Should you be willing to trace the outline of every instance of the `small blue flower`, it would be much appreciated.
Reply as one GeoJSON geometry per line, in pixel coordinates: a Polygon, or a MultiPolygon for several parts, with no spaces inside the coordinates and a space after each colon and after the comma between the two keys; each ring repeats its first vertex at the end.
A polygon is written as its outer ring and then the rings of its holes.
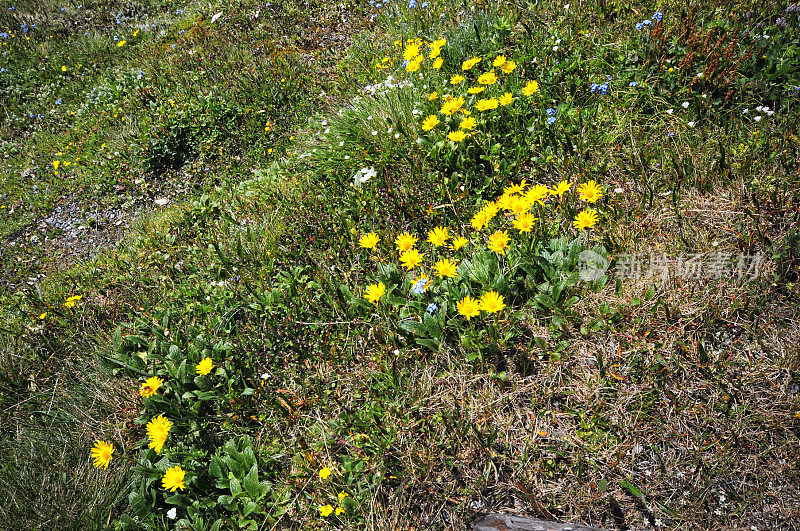
{"type": "Polygon", "coordinates": [[[591,92],[595,93],[598,88],[598,84],[596,83],[592,83],[590,87],[591,92]]]}
{"type": "Polygon", "coordinates": [[[428,280],[424,278],[420,278],[415,284],[412,289],[413,293],[418,295],[424,293],[428,280]]]}
{"type": "Polygon", "coordinates": [[[648,26],[652,24],[652,21],[649,19],[645,19],[642,23],[646,26],[648,26]]]}
{"type": "Polygon", "coordinates": [[[547,119],[547,123],[549,124],[552,124],[556,122],[556,117],[550,117],[547,119]]]}
{"type": "Polygon", "coordinates": [[[599,85],[598,90],[602,95],[605,95],[607,92],[608,86],[606,83],[602,83],[604,84],[599,85]]]}
{"type": "Polygon", "coordinates": [[[555,109],[551,108],[548,108],[546,111],[546,112],[548,115],[549,116],[554,116],[555,114],[555,109]]]}
{"type": "Polygon", "coordinates": [[[433,313],[438,309],[438,306],[434,303],[430,303],[427,307],[427,312],[432,314],[433,313]]]}
{"type": "Polygon", "coordinates": [[[416,8],[417,6],[418,5],[416,0],[410,0],[409,3],[409,8],[412,9],[416,8]]]}
{"type": "Polygon", "coordinates": [[[66,7],[62,7],[61,10],[63,12],[65,12],[67,8],[66,7]]]}
{"type": "Polygon", "coordinates": [[[54,103],[57,105],[61,105],[62,103],[62,99],[60,98],[54,103]]]}
{"type": "Polygon", "coordinates": [[[402,67],[406,67],[406,66],[408,63],[407,59],[406,61],[405,59],[402,64],[402,67]]]}
{"type": "Polygon", "coordinates": [[[377,14],[373,14],[370,16],[370,20],[371,22],[374,21],[377,17],[378,15],[377,14]]]}
{"type": "Polygon", "coordinates": [[[637,30],[642,30],[643,26],[643,24],[641,23],[637,23],[635,27],[636,27],[637,30]]]}
{"type": "Polygon", "coordinates": [[[638,85],[638,83],[634,81],[632,82],[630,82],[629,86],[632,87],[637,87],[638,85]]]}
{"type": "Polygon", "coordinates": [[[661,21],[663,16],[662,12],[658,11],[653,14],[653,18],[658,22],[660,22],[661,21]]]}

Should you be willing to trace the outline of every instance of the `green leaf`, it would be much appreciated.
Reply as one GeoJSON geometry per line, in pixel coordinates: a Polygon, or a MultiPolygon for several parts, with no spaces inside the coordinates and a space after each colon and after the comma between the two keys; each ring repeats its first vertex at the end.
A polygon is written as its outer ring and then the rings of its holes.
{"type": "Polygon", "coordinates": [[[255,511],[259,511],[259,505],[253,501],[251,500],[252,501],[247,501],[244,505],[242,512],[243,517],[244,516],[248,516],[255,511]]]}
{"type": "Polygon", "coordinates": [[[256,464],[254,464],[243,481],[243,485],[251,499],[256,500],[259,498],[260,490],[260,486],[258,478],[258,468],[256,464]]]}
{"type": "Polygon", "coordinates": [[[135,492],[131,492],[129,496],[129,502],[134,513],[138,518],[143,519],[148,515],[149,509],[147,505],[146,499],[141,493],[135,492]]]}

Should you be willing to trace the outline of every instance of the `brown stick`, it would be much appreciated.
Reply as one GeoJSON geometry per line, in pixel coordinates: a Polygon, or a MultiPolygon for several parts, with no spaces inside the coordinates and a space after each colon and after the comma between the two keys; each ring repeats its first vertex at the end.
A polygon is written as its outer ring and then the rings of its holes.
{"type": "Polygon", "coordinates": [[[594,527],[590,527],[577,524],[566,524],[526,517],[497,514],[490,514],[477,519],[470,524],[472,531],[603,531],[602,529],[594,527]]]}

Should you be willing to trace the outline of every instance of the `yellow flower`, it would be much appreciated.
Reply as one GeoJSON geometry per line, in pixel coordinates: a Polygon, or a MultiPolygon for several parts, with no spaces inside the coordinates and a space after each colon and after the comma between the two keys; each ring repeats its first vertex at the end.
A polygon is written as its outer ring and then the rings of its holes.
{"type": "Polygon", "coordinates": [[[520,183],[507,186],[503,191],[503,196],[519,194],[523,191],[527,184],[527,182],[524,178],[520,183]]]}
{"type": "Polygon", "coordinates": [[[507,58],[503,55],[499,55],[494,59],[493,64],[494,67],[499,67],[505,63],[507,58]]]}
{"type": "Polygon", "coordinates": [[[526,96],[531,96],[539,91],[539,85],[537,81],[533,80],[528,82],[523,89],[523,94],[526,96]]]}
{"type": "Polygon", "coordinates": [[[597,184],[594,180],[591,180],[578,186],[579,198],[586,201],[590,203],[594,203],[602,197],[603,193],[601,188],[597,184]]]}
{"type": "Polygon", "coordinates": [[[55,171],[56,170],[59,168],[60,162],[59,160],[54,160],[52,163],[54,167],[55,171]]]}
{"type": "Polygon", "coordinates": [[[506,250],[509,245],[509,236],[507,231],[498,230],[489,236],[488,246],[487,244],[488,249],[498,254],[504,255],[506,250]]]}
{"type": "Polygon", "coordinates": [[[479,76],[477,80],[479,84],[484,85],[491,85],[496,83],[498,79],[493,69],[490,71],[485,73],[479,76]]]}
{"type": "Polygon", "coordinates": [[[507,92],[503,94],[503,95],[499,97],[498,101],[501,106],[505,106],[513,102],[514,98],[512,94],[509,92],[507,92]]]}
{"type": "Polygon", "coordinates": [[[337,507],[335,510],[335,514],[338,516],[344,513],[345,511],[346,510],[342,507],[337,507]]]}
{"type": "Polygon", "coordinates": [[[429,101],[433,101],[437,99],[439,95],[438,96],[438,92],[435,91],[431,93],[428,99],[429,101]]]}
{"type": "Polygon", "coordinates": [[[481,99],[476,103],[475,108],[482,112],[488,110],[496,109],[499,103],[497,99],[491,98],[493,99],[481,99]]]}
{"type": "Polygon", "coordinates": [[[452,115],[455,112],[462,108],[465,103],[464,97],[450,98],[441,108],[440,111],[443,115],[448,116],[452,115]]]}
{"type": "Polygon", "coordinates": [[[407,61],[412,62],[417,57],[421,55],[421,44],[417,41],[412,41],[408,43],[403,52],[403,58],[407,61]]]}
{"type": "Polygon", "coordinates": [[[66,308],[71,308],[75,306],[77,302],[81,300],[82,299],[82,295],[78,295],[76,296],[72,296],[66,299],[66,300],[63,305],[66,308]]]}
{"type": "Polygon", "coordinates": [[[449,235],[449,229],[446,227],[437,227],[428,232],[428,236],[427,241],[438,247],[439,246],[445,245],[450,236],[449,235]]]}
{"type": "Polygon", "coordinates": [[[483,295],[480,301],[480,309],[489,313],[496,313],[501,311],[505,306],[504,301],[504,297],[495,291],[490,291],[483,295]]]}
{"type": "Polygon", "coordinates": [[[365,299],[374,304],[377,305],[378,301],[382,298],[386,291],[385,285],[382,282],[377,284],[373,284],[367,287],[365,291],[365,299]]]}
{"type": "Polygon", "coordinates": [[[422,62],[423,60],[422,56],[418,56],[415,60],[409,61],[406,66],[406,71],[409,72],[414,72],[418,71],[421,67],[422,62]]]}
{"type": "Polygon", "coordinates": [[[408,270],[412,269],[421,263],[423,256],[418,250],[414,249],[410,249],[401,253],[400,257],[400,261],[403,266],[408,270]]]}
{"type": "Polygon", "coordinates": [[[422,128],[424,131],[428,131],[432,129],[441,122],[436,115],[430,115],[424,119],[422,123],[422,128]]]}
{"type": "Polygon", "coordinates": [[[471,94],[477,94],[482,92],[485,90],[485,86],[477,86],[475,87],[471,87],[468,89],[468,93],[471,94]]]}
{"type": "Polygon", "coordinates": [[[461,122],[459,126],[460,129],[471,130],[475,128],[476,126],[476,122],[475,118],[471,117],[465,117],[461,122]]]}
{"type": "Polygon", "coordinates": [[[402,232],[404,233],[399,234],[395,240],[395,244],[399,252],[407,251],[411,249],[416,245],[417,237],[407,232],[402,232]]]}
{"type": "Polygon", "coordinates": [[[61,71],[64,72],[68,71],[67,70],[67,67],[64,65],[61,66],[61,71]]]}
{"type": "Polygon", "coordinates": [[[139,394],[143,397],[147,398],[155,394],[160,387],[163,383],[162,379],[156,376],[153,376],[142,383],[139,390],[139,394]]]}
{"type": "Polygon", "coordinates": [[[533,214],[529,212],[519,214],[513,221],[513,226],[521,233],[530,232],[532,228],[534,223],[537,219],[533,214]]]}
{"type": "Polygon", "coordinates": [[[435,271],[436,271],[440,278],[450,277],[456,277],[457,275],[456,271],[457,267],[457,263],[452,262],[448,259],[440,259],[434,266],[435,271]]]}
{"type": "Polygon", "coordinates": [[[546,186],[537,184],[532,186],[526,193],[525,196],[529,200],[531,204],[536,203],[543,204],[544,200],[548,197],[549,191],[546,186]]]}
{"type": "Polygon", "coordinates": [[[570,190],[571,185],[568,181],[564,180],[554,187],[552,191],[550,191],[550,195],[562,197],[564,193],[570,190]]]}
{"type": "Polygon", "coordinates": [[[119,41],[117,45],[118,47],[122,47],[126,42],[125,40],[120,40],[122,41],[119,41]]]}
{"type": "Polygon", "coordinates": [[[468,242],[467,238],[462,237],[458,236],[460,237],[454,237],[452,241],[450,246],[453,250],[457,251],[462,247],[468,242]]]}
{"type": "Polygon", "coordinates": [[[91,457],[94,461],[93,465],[97,468],[107,469],[108,465],[111,461],[114,450],[113,444],[98,440],[91,450],[91,457]]]}
{"type": "Polygon", "coordinates": [[[437,57],[439,58],[436,58],[433,64],[433,68],[437,70],[438,70],[442,67],[443,63],[443,58],[441,57],[437,57]]]}
{"type": "Polygon", "coordinates": [[[474,67],[476,65],[481,61],[481,57],[476,57],[464,61],[462,64],[462,70],[467,71],[474,67]]]}
{"type": "Polygon", "coordinates": [[[204,376],[209,374],[214,366],[212,359],[210,357],[206,357],[196,365],[196,371],[200,376],[204,376]]]}
{"type": "Polygon", "coordinates": [[[480,315],[480,305],[479,301],[469,296],[467,296],[457,303],[457,307],[459,314],[465,316],[468,321],[473,317],[480,315]]]}
{"type": "Polygon", "coordinates": [[[577,214],[573,222],[573,226],[578,230],[581,230],[594,227],[598,220],[597,211],[592,209],[584,210],[577,214]]]}
{"type": "Polygon", "coordinates": [[[319,508],[320,514],[321,516],[326,518],[331,515],[334,511],[334,508],[329,504],[325,504],[327,505],[321,506],[319,508]]]}
{"type": "Polygon", "coordinates": [[[513,72],[516,67],[516,63],[511,60],[509,60],[500,66],[501,72],[502,70],[505,74],[509,74],[513,72]]]}
{"type": "Polygon", "coordinates": [[[448,135],[448,139],[454,142],[460,142],[464,140],[467,136],[467,135],[464,131],[459,129],[460,130],[451,131],[448,135]]]}
{"type": "Polygon", "coordinates": [[[338,497],[340,501],[340,504],[344,499],[344,498],[348,497],[349,494],[343,491],[342,491],[338,493],[338,497]]]}
{"type": "Polygon", "coordinates": [[[49,312],[43,312],[43,313],[39,315],[39,319],[41,320],[45,319],[48,313],[49,312]]]}
{"type": "Polygon", "coordinates": [[[150,440],[148,447],[153,449],[159,454],[165,443],[172,426],[171,421],[161,415],[152,419],[147,423],[146,428],[147,433],[150,440]]]}
{"type": "Polygon", "coordinates": [[[324,480],[326,480],[331,474],[332,472],[327,466],[322,468],[319,472],[319,477],[324,480]]]}
{"type": "Polygon", "coordinates": [[[480,210],[475,214],[471,220],[472,227],[476,230],[480,230],[485,227],[489,223],[490,219],[487,214],[484,210],[480,210]]]}
{"type": "Polygon", "coordinates": [[[380,240],[379,236],[376,234],[371,232],[363,235],[359,240],[359,246],[363,248],[370,249],[374,249],[377,244],[380,240]]]}
{"type": "Polygon", "coordinates": [[[162,487],[166,490],[173,492],[177,489],[185,490],[185,485],[184,481],[185,477],[185,471],[179,466],[177,465],[168,469],[162,479],[162,487]]]}
{"type": "Polygon", "coordinates": [[[526,212],[530,211],[532,204],[526,196],[514,196],[510,202],[510,206],[509,210],[515,215],[519,215],[526,212]]]}
{"type": "Polygon", "coordinates": [[[461,75],[455,74],[457,75],[453,75],[450,79],[450,85],[454,85],[462,83],[465,79],[465,77],[461,75]]]}

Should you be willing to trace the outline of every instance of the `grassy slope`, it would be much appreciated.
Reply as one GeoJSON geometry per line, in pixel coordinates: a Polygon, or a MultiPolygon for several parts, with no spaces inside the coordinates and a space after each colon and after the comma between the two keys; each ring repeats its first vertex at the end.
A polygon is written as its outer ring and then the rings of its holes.
{"type": "MultiPolygon", "coordinates": [[[[379,80],[371,62],[389,52],[397,36],[446,34],[458,57],[506,48],[533,77],[550,79],[553,99],[592,105],[585,85],[610,74],[619,80],[613,98],[581,130],[578,150],[531,157],[514,174],[550,184],[571,175],[607,184],[603,239],[612,252],[766,251],[765,277],[753,283],[668,281],[632,280],[596,292],[585,290],[562,324],[543,308],[527,307],[522,322],[503,321],[515,334],[504,349],[478,363],[467,363],[460,345],[426,353],[394,335],[379,319],[356,312],[337,285],[356,291],[370,280],[373,268],[357,249],[355,235],[365,230],[427,229],[435,224],[464,224],[472,213],[472,197],[438,198],[427,176],[442,170],[410,141],[370,140],[371,122],[387,113],[385,106],[365,102],[337,119],[334,110],[305,124],[321,90],[338,97],[327,81],[333,58],[308,56],[309,30],[333,27],[334,10],[283,4],[264,27],[250,19],[258,7],[241,3],[216,33],[207,23],[211,13],[158,4],[169,23],[168,36],[143,33],[137,49],[117,58],[104,51],[90,83],[67,76],[63,90],[77,110],[81,86],[100,86],[120,71],[142,69],[148,83],[86,117],[44,126],[11,126],[6,133],[18,147],[7,152],[16,174],[32,163],[44,174],[54,152],[71,142],[89,163],[66,180],[49,177],[48,197],[24,202],[26,184],[9,178],[7,196],[15,199],[24,215],[4,219],[3,235],[27,226],[75,185],[82,200],[117,201],[114,184],[133,189],[148,157],[132,148],[101,166],[97,148],[133,146],[196,119],[217,133],[199,138],[181,171],[143,180],[148,186],[122,201],[145,204],[164,194],[177,199],[182,182],[189,181],[188,197],[222,184],[207,197],[140,218],[124,244],[84,265],[60,272],[49,262],[42,291],[7,297],[8,332],[23,329],[23,337],[3,336],[3,424],[14,428],[5,441],[1,504],[8,522],[98,526],[126,512],[130,473],[124,461],[101,474],[86,461],[87,447],[96,437],[114,440],[120,454],[136,458],[142,433],[132,422],[139,412],[134,380],[110,376],[93,353],[112,354],[114,327],[127,321],[124,332],[191,345],[195,332],[232,345],[244,386],[259,389],[261,398],[237,393],[214,420],[217,436],[254,435],[274,483],[291,489],[289,513],[278,521],[302,528],[319,519],[317,507],[343,488],[358,504],[343,522],[353,528],[458,527],[482,510],[505,510],[606,526],[731,527],[789,527],[797,518],[797,385],[796,216],[796,100],[784,100],[757,83],[709,112],[698,94],[663,72],[679,62],[644,66],[628,61],[637,38],[631,26],[650,10],[614,5],[562,13],[560,5],[523,16],[511,8],[502,20],[443,5],[443,20],[414,13],[381,21],[380,30],[357,39],[336,75],[344,82],[379,80]],[[350,198],[342,186],[361,164],[387,169],[365,194],[350,198]],[[762,124],[740,118],[741,108],[769,103],[780,111],[762,124]],[[662,89],[631,97],[626,80],[643,79],[662,89]],[[338,470],[330,483],[320,481],[315,472],[329,462],[338,470]],[[86,297],[73,311],[60,306],[72,292],[86,297]],[[221,108],[234,110],[234,126],[216,123],[221,108]],[[120,109],[128,124],[100,122],[120,109]],[[681,115],[681,101],[692,101],[691,114],[681,115]],[[273,24],[285,28],[285,37],[274,39],[273,24]],[[304,32],[287,30],[290,21],[303,23],[304,32]],[[481,28],[494,37],[474,44],[481,28]],[[697,129],[684,125],[696,115],[697,129]]],[[[676,40],[686,13],[663,8],[676,40]]],[[[417,119],[397,101],[393,122],[412,126],[417,119]]],[[[708,29],[720,20],[707,5],[696,24],[708,29]]],[[[12,286],[35,269],[8,266],[12,286]]],[[[96,56],[88,54],[70,62],[87,64],[96,56]]],[[[25,253],[46,256],[34,245],[25,253]]]]}

